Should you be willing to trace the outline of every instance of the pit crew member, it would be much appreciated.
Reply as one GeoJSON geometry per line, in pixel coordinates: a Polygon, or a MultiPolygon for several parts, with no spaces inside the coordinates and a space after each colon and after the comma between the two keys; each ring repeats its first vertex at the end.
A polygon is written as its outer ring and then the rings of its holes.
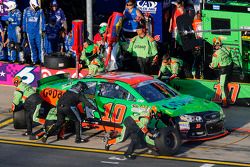
{"type": "Polygon", "coordinates": [[[87,140],[81,138],[81,127],[82,119],[80,114],[77,108],[77,106],[80,102],[84,102],[86,107],[93,109],[93,110],[97,110],[97,108],[90,103],[85,97],[83,93],[88,87],[87,86],[84,82],[79,81],[76,85],[73,85],[71,89],[67,90],[63,95],[58,101],[57,108],[57,121],[46,133],[42,138],[42,142],[46,143],[47,140],[50,136],[58,134],[65,120],[65,117],[67,117],[74,122],[75,126],[76,137],[75,140],[76,143],[87,142],[87,140]]]}
{"type": "Polygon", "coordinates": [[[27,131],[22,135],[27,136],[31,137],[29,138],[31,139],[33,135],[32,133],[33,117],[33,113],[37,110],[39,110],[42,102],[42,100],[39,94],[35,92],[35,91],[31,86],[27,84],[22,81],[21,77],[17,76],[15,76],[13,80],[14,86],[15,84],[16,89],[14,93],[14,97],[13,99],[11,111],[14,112],[19,110],[23,108],[25,110],[26,114],[27,127],[27,131]]]}

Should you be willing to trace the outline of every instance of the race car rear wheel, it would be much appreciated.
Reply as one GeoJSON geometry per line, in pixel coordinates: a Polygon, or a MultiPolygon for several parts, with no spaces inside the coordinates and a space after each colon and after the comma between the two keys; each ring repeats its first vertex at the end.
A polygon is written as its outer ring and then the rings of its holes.
{"type": "Polygon", "coordinates": [[[13,120],[14,128],[17,129],[23,129],[27,128],[26,119],[26,114],[24,110],[19,110],[21,111],[17,111],[13,113],[13,120]]]}
{"type": "Polygon", "coordinates": [[[176,129],[171,127],[166,127],[168,128],[164,128],[160,129],[160,135],[159,137],[155,139],[155,145],[157,149],[159,154],[162,155],[172,155],[176,154],[179,150],[181,145],[181,141],[179,133],[176,129]]]}

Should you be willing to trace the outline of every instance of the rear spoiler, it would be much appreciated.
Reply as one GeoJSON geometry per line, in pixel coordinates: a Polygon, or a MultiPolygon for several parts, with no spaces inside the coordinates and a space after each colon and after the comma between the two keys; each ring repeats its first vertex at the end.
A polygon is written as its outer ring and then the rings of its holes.
{"type": "Polygon", "coordinates": [[[66,80],[70,79],[70,74],[68,73],[62,73],[64,74],[59,74],[50,76],[39,80],[37,81],[38,87],[39,87],[44,84],[49,84],[47,83],[53,82],[58,80],[62,80],[62,79],[66,80]]]}

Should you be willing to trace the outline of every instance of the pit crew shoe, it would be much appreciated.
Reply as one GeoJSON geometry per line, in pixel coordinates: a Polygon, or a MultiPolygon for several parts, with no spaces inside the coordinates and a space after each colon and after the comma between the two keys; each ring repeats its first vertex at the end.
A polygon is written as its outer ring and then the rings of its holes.
{"type": "Polygon", "coordinates": [[[132,160],[136,159],[136,156],[132,154],[125,154],[127,153],[124,154],[125,158],[132,160]]]}
{"type": "Polygon", "coordinates": [[[46,142],[48,138],[49,137],[45,134],[42,138],[41,140],[43,143],[47,143],[46,142]]]}
{"type": "Polygon", "coordinates": [[[21,135],[23,136],[28,136],[32,134],[30,133],[26,132],[21,135]]]}
{"type": "Polygon", "coordinates": [[[105,146],[105,150],[108,151],[110,150],[110,146],[112,146],[110,144],[106,144],[105,146]]]}
{"type": "Polygon", "coordinates": [[[89,140],[85,139],[79,138],[81,139],[75,139],[75,143],[84,143],[89,142],[87,141],[89,140]]]}

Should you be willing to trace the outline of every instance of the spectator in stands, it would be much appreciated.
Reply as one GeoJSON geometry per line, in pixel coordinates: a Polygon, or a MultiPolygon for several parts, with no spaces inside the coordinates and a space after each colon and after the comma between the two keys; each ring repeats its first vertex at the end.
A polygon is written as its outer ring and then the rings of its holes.
{"type": "Polygon", "coordinates": [[[8,13],[7,21],[8,27],[7,25],[8,38],[5,43],[4,46],[7,46],[8,43],[8,55],[10,63],[14,63],[17,59],[17,54],[19,54],[19,58],[18,59],[21,64],[25,63],[24,62],[24,58],[20,51],[21,49],[21,27],[20,29],[21,24],[21,20],[22,14],[19,9],[16,9],[17,6],[15,1],[9,1],[4,3],[9,8],[7,9],[8,13]]]}
{"type": "Polygon", "coordinates": [[[52,0],[51,6],[51,10],[49,12],[49,18],[53,16],[53,17],[55,16],[57,18],[56,23],[59,27],[64,29],[66,33],[67,31],[67,24],[65,15],[62,9],[60,8],[58,8],[58,4],[56,0],[52,0]]]}
{"type": "Polygon", "coordinates": [[[177,17],[182,15],[184,12],[184,2],[181,0],[177,0],[171,3],[175,6],[174,7],[172,11],[171,20],[170,18],[169,32],[172,33],[171,48],[171,53],[173,53],[173,50],[177,48],[176,40],[177,36],[177,25],[176,21],[177,17]]]}
{"type": "Polygon", "coordinates": [[[128,38],[132,38],[137,35],[136,33],[136,29],[139,23],[143,20],[144,20],[144,17],[139,9],[136,8],[136,0],[126,0],[126,5],[125,9],[123,13],[124,14],[123,27],[123,32],[125,37],[128,38]]]}
{"type": "Polygon", "coordinates": [[[43,51],[43,40],[45,36],[45,19],[43,11],[39,6],[37,0],[30,0],[30,7],[28,7],[24,10],[23,19],[23,29],[24,35],[23,33],[24,38],[28,37],[28,39],[31,51],[31,64],[34,65],[38,63],[39,60],[42,64],[44,60],[43,59],[44,54],[43,51]]]}
{"type": "Polygon", "coordinates": [[[137,33],[138,35],[131,39],[129,46],[127,50],[130,53],[137,59],[137,64],[140,68],[140,72],[146,74],[150,74],[151,70],[150,72],[151,65],[157,62],[158,56],[157,44],[156,43],[152,37],[146,34],[146,30],[145,26],[140,24],[140,25],[137,26],[137,33]]]}
{"type": "Polygon", "coordinates": [[[180,76],[181,68],[183,65],[183,61],[181,59],[170,57],[168,53],[167,55],[163,56],[162,63],[162,64],[159,71],[158,75],[158,79],[162,79],[163,76],[167,77],[166,78],[162,80],[170,81],[178,76],[179,78],[180,76]]]}
{"type": "Polygon", "coordinates": [[[91,76],[93,76],[100,72],[103,72],[104,70],[104,64],[102,60],[103,60],[102,57],[104,56],[100,55],[100,53],[99,46],[94,44],[93,42],[87,39],[84,43],[83,45],[84,49],[80,58],[80,64],[84,64],[83,65],[88,67],[90,77],[91,76]]]}
{"type": "Polygon", "coordinates": [[[59,38],[60,28],[56,23],[56,18],[57,17],[53,16],[51,18],[50,16],[49,24],[46,25],[45,32],[45,53],[49,55],[49,54],[54,53],[59,51],[59,38]]]}

